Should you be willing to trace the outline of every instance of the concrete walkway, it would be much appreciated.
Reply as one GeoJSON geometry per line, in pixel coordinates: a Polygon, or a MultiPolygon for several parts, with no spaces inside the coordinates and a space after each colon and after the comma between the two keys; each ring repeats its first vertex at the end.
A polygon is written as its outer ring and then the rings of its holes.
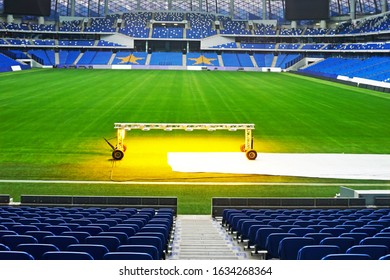
{"type": "Polygon", "coordinates": [[[250,252],[245,252],[242,246],[238,245],[222,226],[219,221],[215,220],[210,216],[198,215],[178,215],[176,222],[176,230],[173,238],[171,254],[166,259],[179,260],[201,260],[214,259],[227,260],[225,259],[233,260],[246,259],[250,258],[250,252]]]}

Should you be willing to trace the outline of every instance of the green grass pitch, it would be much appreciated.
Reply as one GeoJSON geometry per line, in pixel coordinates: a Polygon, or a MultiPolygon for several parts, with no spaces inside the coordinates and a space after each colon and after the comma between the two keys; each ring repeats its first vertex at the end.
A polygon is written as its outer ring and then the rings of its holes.
{"type": "MultiPolygon", "coordinates": [[[[390,154],[390,96],[386,94],[310,78],[283,73],[168,71],[79,70],[36,70],[0,74],[0,180],[64,180],[176,182],[262,182],[321,183],[325,186],[204,186],[93,185],[0,183],[0,193],[11,194],[17,201],[20,194],[131,195],[161,195],[178,196],[180,213],[208,213],[212,196],[303,196],[320,197],[333,196],[339,188],[325,183],[367,183],[362,181],[283,177],[276,176],[179,173],[172,172],[167,163],[167,151],[238,151],[244,137],[242,133],[236,132],[133,131],[127,134],[126,142],[129,149],[121,162],[112,162],[110,148],[104,141],[103,137],[114,139],[116,132],[113,127],[114,122],[255,123],[255,147],[258,152],[319,153],[367,153],[390,154]]],[[[375,189],[386,188],[387,181],[377,182],[375,189]]]]}

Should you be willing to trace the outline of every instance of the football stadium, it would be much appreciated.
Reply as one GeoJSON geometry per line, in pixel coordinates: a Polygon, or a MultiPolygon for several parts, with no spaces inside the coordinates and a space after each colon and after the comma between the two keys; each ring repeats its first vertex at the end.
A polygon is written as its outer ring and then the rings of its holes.
{"type": "MultiPolygon", "coordinates": [[[[65,0],[0,0],[0,260],[7,260],[285,260],[390,260],[390,23],[389,0],[65,0]]],[[[271,269],[250,270],[251,275],[271,275],[271,269]]],[[[233,272],[214,269],[214,275],[227,275],[233,272]]]]}

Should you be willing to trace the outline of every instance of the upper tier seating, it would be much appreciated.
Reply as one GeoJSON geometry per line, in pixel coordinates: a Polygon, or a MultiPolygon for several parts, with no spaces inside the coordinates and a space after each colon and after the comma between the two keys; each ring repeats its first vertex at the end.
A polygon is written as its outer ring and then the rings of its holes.
{"type": "Polygon", "coordinates": [[[189,39],[200,39],[212,36],[216,34],[217,34],[217,32],[213,27],[213,23],[215,19],[213,15],[207,14],[186,13],[186,18],[189,22],[189,24],[191,29],[189,29],[188,28],[186,37],[189,39]]]}
{"type": "Polygon", "coordinates": [[[136,13],[125,13],[123,16],[123,21],[122,26],[119,31],[120,32],[129,36],[139,38],[148,38],[149,36],[150,28],[147,27],[148,23],[152,18],[152,13],[150,12],[138,12],[136,13]]]}

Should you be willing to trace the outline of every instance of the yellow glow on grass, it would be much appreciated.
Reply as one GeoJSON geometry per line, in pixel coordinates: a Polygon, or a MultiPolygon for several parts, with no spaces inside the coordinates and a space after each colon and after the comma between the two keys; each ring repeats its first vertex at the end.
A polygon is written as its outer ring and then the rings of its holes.
{"type": "Polygon", "coordinates": [[[185,177],[197,178],[200,174],[186,174],[173,172],[168,164],[168,160],[167,156],[169,152],[238,152],[242,141],[236,137],[229,137],[191,136],[172,137],[168,135],[167,137],[162,136],[152,137],[131,137],[129,134],[126,140],[127,150],[124,158],[120,161],[113,162],[115,166],[112,173],[112,179],[117,180],[170,180],[185,177]]]}

